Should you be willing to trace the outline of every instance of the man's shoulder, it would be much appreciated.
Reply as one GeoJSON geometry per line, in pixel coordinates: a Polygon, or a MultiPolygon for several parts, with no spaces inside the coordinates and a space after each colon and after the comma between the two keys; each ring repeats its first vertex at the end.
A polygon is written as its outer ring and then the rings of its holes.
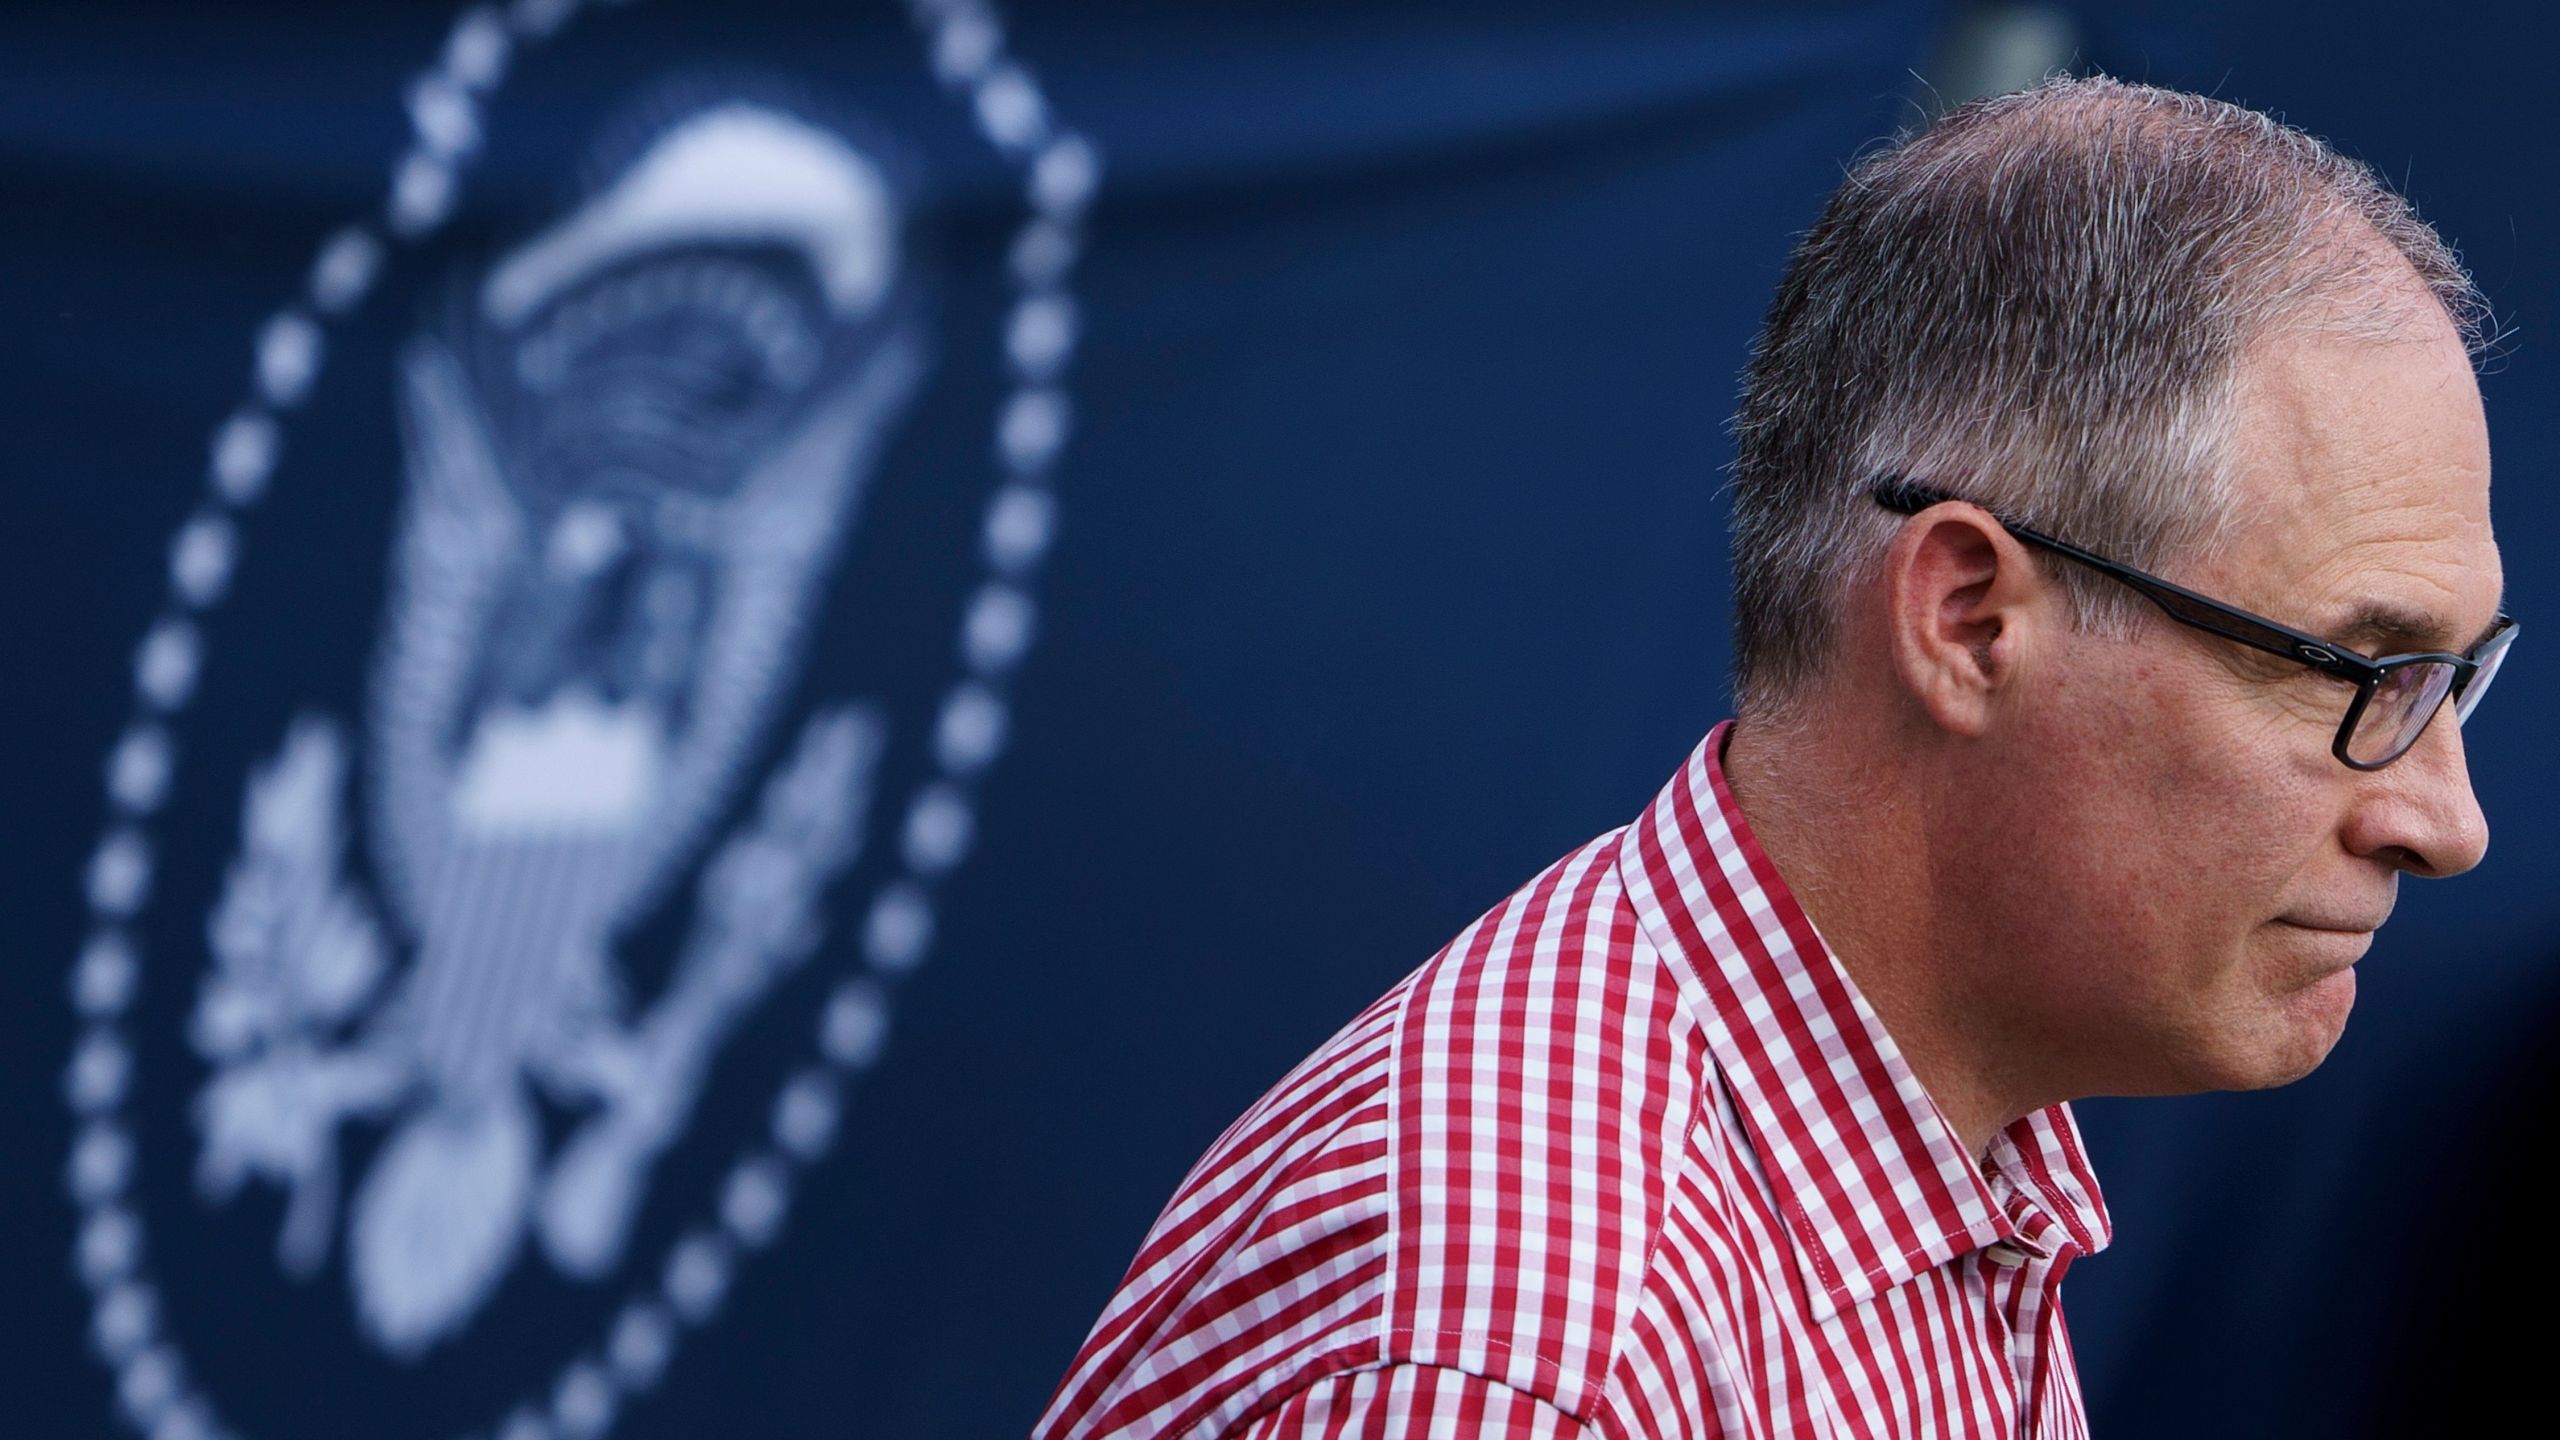
{"type": "Polygon", "coordinates": [[[1569,854],[1480,920],[1412,979],[1394,1098],[1398,1105],[1397,1283],[1391,1289],[1391,1359],[1466,1369],[1584,1418],[1606,1386],[1611,1358],[1635,1311],[1711,1063],[1681,984],[1640,926],[1616,864],[1625,833],[1616,830],[1569,854]]]}
{"type": "Polygon", "coordinates": [[[1328,1376],[1398,1363],[1465,1370],[1571,1412],[1587,1413],[1636,1298],[1706,1061],[1675,980],[1637,927],[1615,867],[1622,832],[1611,832],[1566,855],[1480,918],[1292,1071],[1213,1144],[1168,1205],[1043,1421],[1042,1435],[1103,1435],[1140,1423],[1157,1432],[1217,1432],[1328,1376]]]}

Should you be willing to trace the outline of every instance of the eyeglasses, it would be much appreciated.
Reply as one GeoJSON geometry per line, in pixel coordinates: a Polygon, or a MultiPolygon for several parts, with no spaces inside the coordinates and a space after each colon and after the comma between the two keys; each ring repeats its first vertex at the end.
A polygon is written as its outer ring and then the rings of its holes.
{"type": "MultiPolygon", "coordinates": [[[[2104,573],[2150,599],[2174,621],[2289,659],[2357,687],[2331,747],[2336,758],[2353,769],[2370,772],[2388,765],[2412,747],[2448,696],[2453,700],[2457,722],[2467,719],[2487,692],[2519,628],[2514,618],[2500,614],[2488,635],[2466,656],[2439,651],[2371,657],[2192,591],[1993,515],[2012,536],[2104,573]]],[[[1910,515],[1959,498],[1896,475],[1872,481],[1872,498],[1889,510],[1910,515]]]]}

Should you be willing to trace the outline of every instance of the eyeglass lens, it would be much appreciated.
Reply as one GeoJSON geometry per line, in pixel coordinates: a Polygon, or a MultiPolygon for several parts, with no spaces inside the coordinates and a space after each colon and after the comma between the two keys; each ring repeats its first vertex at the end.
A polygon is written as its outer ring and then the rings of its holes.
{"type": "MultiPolygon", "coordinates": [[[[2397,667],[2385,673],[2349,740],[2348,751],[2358,763],[2379,765],[2396,757],[2413,745],[2445,698],[2456,676],[2456,666],[2442,662],[2426,662],[2397,667]]],[[[2490,673],[2486,666],[2467,689],[2460,712],[2467,712],[2490,673]]]]}
{"type": "Polygon", "coordinates": [[[2509,649],[2507,645],[2499,645],[2481,661],[2480,668],[2455,702],[2458,719],[2467,720],[2489,688],[2505,659],[2509,649]]]}
{"type": "MultiPolygon", "coordinates": [[[[2429,661],[2396,666],[2385,672],[2348,738],[2347,752],[2359,765],[2378,766],[2397,758],[2414,744],[2457,681],[2461,667],[2450,663],[2429,661]]],[[[2468,720],[2490,688],[2505,659],[2514,635],[2511,627],[2484,647],[2476,668],[2453,701],[2457,724],[2468,720]]]]}

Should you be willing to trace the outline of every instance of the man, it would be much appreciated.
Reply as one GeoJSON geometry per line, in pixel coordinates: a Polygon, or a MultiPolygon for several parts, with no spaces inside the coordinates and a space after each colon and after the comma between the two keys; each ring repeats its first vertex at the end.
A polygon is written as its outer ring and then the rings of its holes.
{"type": "Polygon", "coordinates": [[[1635,823],[1576,850],[1484,917],[1291,1074],[1215,1144],[1165,1211],[1042,1420],[1041,1435],[2068,1436],[2086,1433],[2058,1285],[2110,1230],[2067,1100],[2282,1084],[2313,1069],[2337,1039],[2399,874],[2457,874],[2486,847],[2459,728],[2512,641],[2487,511],[2488,445],[2470,361],[2479,301],[2444,244],[2364,169],[2262,116],[2211,100],[2090,78],[1978,103],[1862,162],[1797,249],[1755,352],[1737,424],[1734,541],[1737,709],[1635,823]]]}

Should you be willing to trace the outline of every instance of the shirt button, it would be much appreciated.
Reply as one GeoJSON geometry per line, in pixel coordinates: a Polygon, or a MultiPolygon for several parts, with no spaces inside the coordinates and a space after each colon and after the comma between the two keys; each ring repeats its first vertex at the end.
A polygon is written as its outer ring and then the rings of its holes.
{"type": "Polygon", "coordinates": [[[2022,1251],[2007,1244],[1994,1244],[1985,1248],[1984,1254],[1993,1264],[2005,1269],[2013,1269],[2025,1264],[2027,1257],[2022,1251]]]}

